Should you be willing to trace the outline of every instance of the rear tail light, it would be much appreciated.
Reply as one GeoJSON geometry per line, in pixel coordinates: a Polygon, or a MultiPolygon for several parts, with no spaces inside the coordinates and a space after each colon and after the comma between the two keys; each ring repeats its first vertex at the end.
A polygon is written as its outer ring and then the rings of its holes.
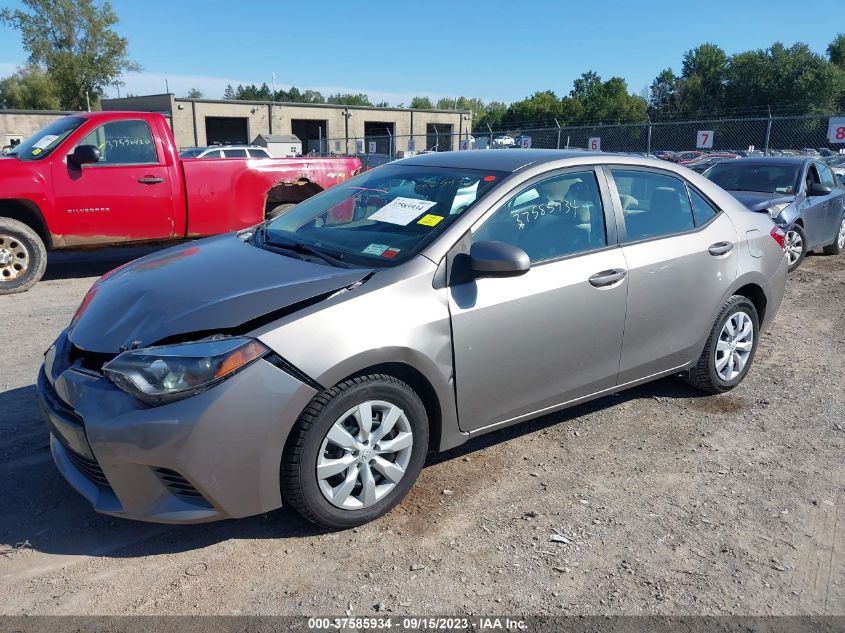
{"type": "Polygon", "coordinates": [[[770,233],[771,237],[775,240],[782,249],[785,249],[786,243],[786,231],[779,226],[774,226],[770,233]]]}

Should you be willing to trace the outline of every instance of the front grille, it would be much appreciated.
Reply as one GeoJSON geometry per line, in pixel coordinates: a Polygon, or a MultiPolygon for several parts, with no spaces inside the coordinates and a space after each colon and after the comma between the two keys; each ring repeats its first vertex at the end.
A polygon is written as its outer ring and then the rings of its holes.
{"type": "Polygon", "coordinates": [[[43,376],[42,383],[44,387],[43,392],[46,402],[53,411],[62,418],[83,426],[83,420],[73,409],[62,400],[46,376],[43,376]]]}
{"type": "Polygon", "coordinates": [[[98,373],[102,373],[102,366],[117,356],[114,354],[91,352],[83,349],[71,344],[68,355],[69,363],[72,365],[76,363],[83,368],[98,373]]]}
{"type": "Polygon", "coordinates": [[[187,502],[200,506],[211,508],[213,507],[191,483],[176,471],[165,468],[154,468],[154,471],[162,483],[171,493],[187,502]]]}
{"type": "Polygon", "coordinates": [[[65,447],[66,452],[70,460],[83,475],[95,484],[104,488],[110,488],[108,481],[99,465],[95,460],[91,460],[78,454],[69,448],[65,447]]]}

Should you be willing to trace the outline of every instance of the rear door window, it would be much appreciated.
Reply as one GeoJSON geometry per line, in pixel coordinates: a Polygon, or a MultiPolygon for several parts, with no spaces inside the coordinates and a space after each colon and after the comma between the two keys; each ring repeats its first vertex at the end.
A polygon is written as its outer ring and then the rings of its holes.
{"type": "Polygon", "coordinates": [[[679,179],[669,175],[645,170],[632,170],[613,168],[611,173],[619,193],[622,204],[628,241],[654,238],[686,231],[695,228],[692,209],[685,184],[679,179]]]}
{"type": "Polygon", "coordinates": [[[246,158],[247,154],[245,149],[228,149],[223,150],[225,158],[246,158]]]}

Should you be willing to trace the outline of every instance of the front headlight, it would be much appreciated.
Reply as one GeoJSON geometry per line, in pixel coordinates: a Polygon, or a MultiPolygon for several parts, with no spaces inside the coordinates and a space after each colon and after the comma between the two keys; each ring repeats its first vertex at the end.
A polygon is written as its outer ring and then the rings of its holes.
{"type": "Polygon", "coordinates": [[[150,405],[162,404],[192,395],[222,380],[248,365],[268,352],[268,348],[257,340],[245,337],[220,337],[195,342],[154,347],[123,352],[103,367],[104,375],[122,390],[150,405]]]}
{"type": "Polygon", "coordinates": [[[770,206],[767,210],[771,218],[773,219],[777,218],[784,209],[789,206],[790,203],[781,203],[770,206]]]}

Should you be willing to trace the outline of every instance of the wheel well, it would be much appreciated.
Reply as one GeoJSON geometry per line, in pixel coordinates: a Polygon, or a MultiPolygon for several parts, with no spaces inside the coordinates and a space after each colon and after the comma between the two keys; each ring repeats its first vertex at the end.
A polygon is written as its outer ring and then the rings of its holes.
{"type": "Polygon", "coordinates": [[[43,216],[38,208],[35,204],[27,200],[11,199],[2,199],[0,202],[0,217],[5,217],[19,221],[27,225],[37,233],[48,249],[52,247],[52,243],[49,231],[45,222],[43,216]]]}
{"type": "Polygon", "coordinates": [[[278,205],[290,203],[295,204],[301,202],[322,191],[323,187],[306,178],[300,178],[295,181],[289,182],[280,182],[273,186],[266,194],[264,210],[266,214],[278,205]]]}
{"type": "Polygon", "coordinates": [[[805,228],[804,222],[803,218],[799,217],[793,223],[801,227],[802,229],[805,228]]]}
{"type": "Polygon", "coordinates": [[[366,375],[379,374],[388,374],[408,384],[419,396],[422,401],[429,419],[429,452],[435,452],[439,449],[442,427],[442,417],[440,404],[433,386],[422,373],[410,366],[402,363],[384,363],[363,369],[348,377],[344,380],[366,375]]]}
{"type": "Polygon", "coordinates": [[[765,294],[760,286],[752,283],[744,286],[735,291],[734,294],[746,297],[748,299],[753,303],[757,311],[760,323],[764,320],[767,301],[765,294]]]}

